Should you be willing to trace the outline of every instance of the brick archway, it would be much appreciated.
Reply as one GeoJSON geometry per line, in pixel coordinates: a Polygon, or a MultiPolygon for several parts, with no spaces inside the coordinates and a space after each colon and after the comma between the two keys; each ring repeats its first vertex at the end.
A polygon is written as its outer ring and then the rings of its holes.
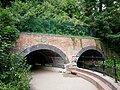
{"type": "Polygon", "coordinates": [[[27,55],[31,53],[32,52],[36,51],[37,50],[44,50],[44,49],[52,51],[60,55],[63,60],[64,60],[64,64],[70,63],[69,62],[69,60],[66,55],[65,55],[63,51],[62,51],[58,48],[54,46],[46,44],[37,44],[39,45],[34,45],[27,48],[23,51],[20,53],[20,56],[23,58],[27,55]]]}
{"type": "Polygon", "coordinates": [[[101,49],[95,46],[88,46],[83,48],[78,52],[76,62],[77,62],[80,56],[85,52],[89,50],[93,50],[99,52],[101,54],[102,58],[106,58],[105,57],[101,49]]]}

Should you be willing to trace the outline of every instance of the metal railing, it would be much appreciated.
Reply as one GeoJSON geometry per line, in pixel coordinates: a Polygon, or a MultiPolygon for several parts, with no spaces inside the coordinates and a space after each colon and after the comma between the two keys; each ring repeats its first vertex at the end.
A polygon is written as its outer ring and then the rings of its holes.
{"type": "Polygon", "coordinates": [[[113,66],[109,66],[105,64],[105,60],[101,57],[91,57],[93,58],[83,56],[81,61],[79,60],[78,59],[77,65],[78,67],[87,69],[95,71],[102,73],[104,74],[102,75],[107,75],[113,78],[115,78],[115,83],[119,82],[117,81],[120,80],[120,79],[119,77],[118,79],[118,74],[120,78],[120,73],[119,75],[120,71],[120,69],[116,67],[116,60],[117,60],[115,56],[114,56],[113,60],[114,62],[113,66]],[[90,58],[92,60],[85,60],[86,58],[90,58]],[[93,59],[100,59],[102,60],[97,60],[99,61],[93,59]],[[95,63],[96,62],[98,63],[95,63]]]}

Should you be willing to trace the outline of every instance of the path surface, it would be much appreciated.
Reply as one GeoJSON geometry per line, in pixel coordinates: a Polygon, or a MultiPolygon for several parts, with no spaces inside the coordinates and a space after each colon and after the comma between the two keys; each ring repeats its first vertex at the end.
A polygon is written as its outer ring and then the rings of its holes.
{"type": "Polygon", "coordinates": [[[82,78],[78,77],[75,76],[70,74],[70,75],[57,72],[48,71],[42,70],[35,70],[37,71],[33,71],[32,74],[32,79],[30,83],[30,90],[98,90],[93,84],[89,82],[82,78]]]}

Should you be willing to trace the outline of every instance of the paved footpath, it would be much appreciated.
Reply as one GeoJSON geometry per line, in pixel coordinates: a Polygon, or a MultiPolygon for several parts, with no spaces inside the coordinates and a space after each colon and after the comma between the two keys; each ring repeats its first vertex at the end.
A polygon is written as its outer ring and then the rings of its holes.
{"type": "Polygon", "coordinates": [[[65,74],[57,72],[48,71],[42,70],[36,70],[38,71],[33,71],[32,74],[32,79],[30,83],[30,90],[98,90],[93,84],[82,78],[74,76],[74,75],[69,74],[65,74]]]}

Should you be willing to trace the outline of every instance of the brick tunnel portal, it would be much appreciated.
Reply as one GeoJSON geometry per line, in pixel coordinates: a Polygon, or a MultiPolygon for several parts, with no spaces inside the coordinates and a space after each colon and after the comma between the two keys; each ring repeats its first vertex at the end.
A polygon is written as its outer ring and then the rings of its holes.
{"type": "Polygon", "coordinates": [[[65,52],[63,52],[58,48],[54,46],[46,44],[37,44],[39,45],[34,45],[25,49],[25,50],[20,53],[20,55],[21,57],[26,59],[27,64],[34,65],[32,66],[36,65],[43,66],[48,66],[55,67],[64,68],[64,64],[70,63],[69,62],[69,61],[67,57],[64,53],[65,52]]]}
{"type": "Polygon", "coordinates": [[[81,68],[85,68],[85,65],[87,68],[91,67],[95,67],[95,65],[97,65],[101,63],[101,60],[102,62],[105,58],[104,55],[100,49],[98,48],[90,47],[86,47],[87,48],[86,51],[84,47],[83,52],[82,50],[78,53],[80,54],[78,59],[77,62],[77,67],[81,68]]]}
{"type": "Polygon", "coordinates": [[[61,67],[62,68],[64,64],[64,61],[61,56],[57,53],[50,50],[44,49],[40,50],[37,50],[32,52],[27,55],[26,54],[27,63],[31,65],[35,65],[48,66],[57,67],[61,67]]]}

